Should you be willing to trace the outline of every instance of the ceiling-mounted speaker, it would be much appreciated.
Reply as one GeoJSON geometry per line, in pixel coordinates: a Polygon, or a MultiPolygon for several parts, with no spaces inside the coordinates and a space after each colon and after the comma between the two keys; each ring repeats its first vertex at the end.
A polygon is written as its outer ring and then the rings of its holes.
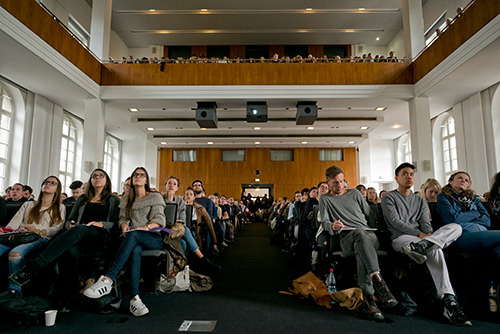
{"type": "Polygon", "coordinates": [[[315,101],[298,101],[296,107],[297,107],[296,120],[296,125],[313,125],[315,121],[318,116],[318,109],[315,101]]]}
{"type": "Polygon", "coordinates": [[[268,109],[267,102],[263,101],[249,101],[251,102],[247,102],[247,122],[267,122],[268,116],[268,109]]]}
{"type": "Polygon", "coordinates": [[[195,116],[196,121],[201,128],[218,128],[218,121],[216,113],[217,103],[215,102],[197,102],[196,117],[195,116]]]}

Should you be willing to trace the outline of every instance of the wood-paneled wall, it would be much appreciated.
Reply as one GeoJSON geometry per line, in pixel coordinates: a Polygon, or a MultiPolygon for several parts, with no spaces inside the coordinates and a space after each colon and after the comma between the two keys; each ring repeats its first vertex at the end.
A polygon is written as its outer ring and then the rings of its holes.
{"type": "Polygon", "coordinates": [[[414,73],[414,82],[416,83],[447,57],[500,13],[500,1],[484,0],[476,0],[447,30],[414,61],[413,69],[414,73]]]}
{"type": "Polygon", "coordinates": [[[0,5],[18,20],[31,30],[82,71],[97,83],[100,83],[101,67],[101,63],[95,58],[70,35],[63,26],[62,26],[55,20],[34,0],[0,0],[0,5]]]}
{"type": "Polygon", "coordinates": [[[283,57],[285,54],[285,46],[283,45],[270,45],[269,48],[269,56],[267,56],[271,59],[274,54],[277,53],[279,56],[279,58],[283,57]]]}
{"type": "Polygon", "coordinates": [[[324,46],[322,45],[308,45],[308,54],[312,54],[314,57],[319,58],[323,57],[324,53],[324,46]]]}
{"type": "Polygon", "coordinates": [[[243,63],[215,64],[211,63],[199,64],[181,63],[183,64],[166,64],[162,73],[159,64],[105,64],[103,68],[101,85],[108,85],[353,85],[413,84],[412,63],[262,63],[243,63]]]}
{"type": "Polygon", "coordinates": [[[316,186],[320,181],[325,180],[325,170],[332,165],[337,165],[343,169],[345,177],[352,187],[356,186],[358,177],[356,165],[357,157],[355,148],[343,148],[343,161],[319,161],[319,148],[294,148],[294,161],[270,162],[270,148],[245,148],[245,162],[221,162],[221,148],[204,148],[196,150],[197,162],[173,162],[173,148],[163,148],[160,153],[160,160],[158,178],[158,189],[162,189],[162,185],[169,176],[173,175],[179,178],[181,182],[179,193],[183,193],[187,187],[196,179],[201,179],[208,194],[216,192],[234,197],[239,197],[241,193],[241,183],[255,183],[255,170],[260,170],[260,184],[274,184],[274,197],[279,198],[284,196],[293,197],[294,192],[307,187],[316,186]]]}
{"type": "Polygon", "coordinates": [[[240,57],[241,59],[245,59],[246,55],[246,46],[244,45],[231,45],[230,48],[230,57],[231,59],[235,59],[236,57],[240,57]]]}
{"type": "Polygon", "coordinates": [[[203,56],[207,57],[207,46],[205,45],[203,46],[191,46],[191,54],[197,55],[199,57],[203,56]]]}

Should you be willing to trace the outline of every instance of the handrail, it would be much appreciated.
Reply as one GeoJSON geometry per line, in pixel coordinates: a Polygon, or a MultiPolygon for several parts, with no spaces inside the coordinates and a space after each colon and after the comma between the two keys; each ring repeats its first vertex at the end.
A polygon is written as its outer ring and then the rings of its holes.
{"type": "Polygon", "coordinates": [[[111,59],[102,61],[103,64],[161,64],[198,63],[202,64],[211,63],[285,63],[381,63],[400,62],[404,63],[413,61],[412,59],[406,58],[391,60],[391,58],[386,58],[382,61],[377,61],[374,59],[366,61],[360,57],[359,59],[343,58],[338,59],[332,58],[319,58],[309,61],[305,59],[296,60],[298,59],[278,59],[268,58],[252,59],[254,58],[244,59],[239,58],[233,59],[228,58],[226,59],[206,59],[208,58],[186,59],[182,58],[176,59],[153,59],[144,57],[140,59],[138,58],[134,60],[117,60],[111,59]]]}

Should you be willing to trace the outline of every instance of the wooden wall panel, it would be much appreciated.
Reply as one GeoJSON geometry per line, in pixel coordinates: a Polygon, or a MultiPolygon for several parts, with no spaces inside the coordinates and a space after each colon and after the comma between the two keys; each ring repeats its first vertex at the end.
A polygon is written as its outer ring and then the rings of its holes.
{"type": "Polygon", "coordinates": [[[270,45],[269,48],[269,59],[270,57],[271,59],[275,52],[276,53],[279,55],[279,58],[285,56],[285,46],[283,45],[270,45]]]}
{"type": "Polygon", "coordinates": [[[207,57],[207,46],[191,46],[191,52],[192,56],[193,54],[199,57],[203,56],[207,57]]]}
{"type": "Polygon", "coordinates": [[[235,59],[236,57],[240,57],[241,59],[245,59],[246,57],[246,46],[244,45],[231,45],[230,48],[230,57],[231,59],[235,59]]]}
{"type": "Polygon", "coordinates": [[[413,84],[412,63],[276,63],[262,63],[216,64],[212,63],[198,64],[183,63],[179,64],[166,64],[163,72],[160,72],[160,64],[104,64],[101,85],[357,85],[364,84],[368,85],[387,84],[413,84]]]}
{"type": "Polygon", "coordinates": [[[97,83],[101,82],[101,63],[86,49],[66,31],[66,29],[49,15],[36,1],[30,0],[0,0],[0,5],[18,20],[31,30],[62,55],[97,83]]]}
{"type": "Polygon", "coordinates": [[[276,199],[284,196],[293,197],[294,192],[307,187],[316,186],[321,181],[325,179],[324,173],[326,169],[332,165],[337,165],[343,169],[346,178],[353,188],[357,183],[356,154],[355,148],[344,148],[344,161],[332,162],[333,161],[319,162],[319,148],[294,148],[294,161],[278,162],[270,162],[270,148],[245,148],[245,162],[221,162],[221,149],[215,148],[207,148],[197,149],[197,162],[172,162],[174,148],[163,148],[160,153],[160,165],[158,177],[158,189],[161,189],[165,181],[171,174],[181,179],[180,194],[196,179],[201,179],[208,194],[216,192],[233,197],[240,197],[242,183],[254,183],[255,177],[254,173],[255,169],[260,169],[260,184],[274,184],[274,194],[276,199]]]}
{"type": "Polygon", "coordinates": [[[312,54],[314,57],[319,58],[323,57],[324,53],[324,45],[308,45],[308,54],[312,54]]]}
{"type": "Polygon", "coordinates": [[[168,51],[168,46],[166,45],[162,47],[164,48],[163,53],[164,57],[167,58],[169,54],[168,51]]]}
{"type": "Polygon", "coordinates": [[[482,0],[476,0],[447,30],[414,61],[414,82],[416,83],[447,57],[500,13],[500,1],[482,0]]]}

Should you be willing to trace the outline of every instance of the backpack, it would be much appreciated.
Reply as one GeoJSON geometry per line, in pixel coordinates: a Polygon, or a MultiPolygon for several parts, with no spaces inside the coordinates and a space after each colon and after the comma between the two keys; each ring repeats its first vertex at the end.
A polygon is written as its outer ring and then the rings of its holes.
{"type": "Polygon", "coordinates": [[[34,296],[28,297],[19,296],[14,294],[9,291],[6,291],[0,294],[0,312],[2,316],[0,318],[0,323],[13,325],[36,324],[44,324],[45,320],[45,311],[49,309],[51,303],[47,300],[43,298],[34,296]]]}

